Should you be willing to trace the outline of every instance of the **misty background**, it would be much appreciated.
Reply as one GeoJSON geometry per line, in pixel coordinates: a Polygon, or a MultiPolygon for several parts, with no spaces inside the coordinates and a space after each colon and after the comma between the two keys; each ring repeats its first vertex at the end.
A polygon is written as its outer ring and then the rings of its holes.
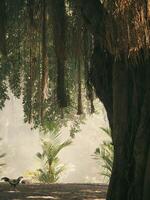
{"type": "MultiPolygon", "coordinates": [[[[1,143],[1,147],[6,155],[4,161],[6,164],[0,176],[7,176],[13,178],[17,177],[21,175],[25,176],[28,171],[32,171],[36,170],[40,166],[38,161],[36,157],[36,153],[41,151],[41,146],[39,132],[38,130],[32,130],[29,124],[24,124],[24,116],[22,104],[21,100],[17,99],[10,93],[10,100],[6,102],[4,109],[0,113],[0,137],[3,139],[1,143]]],[[[73,139],[73,143],[69,146],[64,149],[59,153],[59,157],[62,164],[65,164],[66,168],[62,174],[59,181],[60,182],[92,183],[101,183],[105,181],[103,176],[101,175],[102,167],[93,159],[93,155],[95,150],[103,141],[108,139],[104,132],[99,127],[108,127],[108,124],[106,114],[104,108],[102,104],[98,102],[98,106],[99,114],[93,114],[87,117],[85,124],[81,124],[81,132],[76,133],[75,139],[73,139]]],[[[67,127],[63,127],[61,131],[65,138],[69,138],[69,131],[67,127]]]]}

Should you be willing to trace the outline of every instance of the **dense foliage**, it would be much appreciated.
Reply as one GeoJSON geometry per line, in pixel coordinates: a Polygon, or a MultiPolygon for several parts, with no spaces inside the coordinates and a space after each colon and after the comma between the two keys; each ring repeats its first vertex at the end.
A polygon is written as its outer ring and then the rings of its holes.
{"type": "Polygon", "coordinates": [[[78,9],[73,1],[66,1],[62,0],[58,1],[36,0],[25,0],[21,1],[17,0],[4,0],[0,7],[0,31],[0,73],[0,108],[4,108],[5,100],[9,98],[9,87],[17,98],[23,97],[23,102],[25,118],[25,122],[31,123],[35,127],[39,126],[46,127],[50,130],[63,124],[67,118],[72,119],[75,114],[81,115],[84,111],[83,104],[87,96],[89,100],[89,107],[93,113],[94,111],[93,98],[93,91],[88,79],[88,76],[90,64],[89,60],[92,52],[92,36],[85,27],[80,17],[80,10],[78,9]]]}
{"type": "Polygon", "coordinates": [[[82,114],[84,109],[83,104],[84,96],[87,96],[90,101],[90,111],[94,112],[93,101],[93,91],[91,85],[93,85],[97,96],[103,103],[106,109],[110,126],[112,130],[111,135],[114,148],[114,159],[112,173],[107,196],[107,200],[149,200],[150,196],[149,184],[150,182],[150,172],[149,168],[150,164],[150,92],[150,69],[149,65],[150,61],[149,49],[150,45],[150,2],[147,0],[91,0],[58,0],[2,0],[0,8],[0,50],[1,54],[0,59],[0,96],[0,109],[4,106],[5,100],[8,99],[8,82],[13,93],[18,97],[22,94],[23,98],[25,121],[34,124],[35,127],[48,125],[50,130],[56,123],[59,127],[64,121],[59,119],[73,118],[75,114],[82,114]]]}
{"type": "Polygon", "coordinates": [[[96,159],[98,163],[99,166],[102,166],[103,170],[102,172],[100,169],[100,172],[108,182],[111,176],[113,164],[114,150],[113,145],[111,139],[111,132],[110,128],[101,128],[109,138],[105,141],[103,141],[103,143],[98,147],[96,149],[94,153],[94,159],[96,159]]]}

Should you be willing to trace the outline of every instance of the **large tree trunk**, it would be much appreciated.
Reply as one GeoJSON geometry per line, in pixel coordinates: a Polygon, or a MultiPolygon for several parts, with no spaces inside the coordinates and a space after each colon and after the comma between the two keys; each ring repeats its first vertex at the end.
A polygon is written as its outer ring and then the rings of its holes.
{"type": "Polygon", "coordinates": [[[150,199],[150,192],[149,188],[150,178],[150,169],[149,165],[150,161],[150,105],[150,69],[148,65],[150,61],[148,57],[144,56],[143,48],[137,52],[137,57],[132,59],[132,55],[130,59],[121,51],[120,55],[117,59],[113,59],[112,52],[108,52],[102,44],[102,40],[104,40],[104,24],[103,15],[105,12],[99,0],[93,0],[92,2],[89,0],[81,0],[80,4],[82,15],[87,26],[92,33],[95,41],[92,59],[91,77],[91,81],[98,97],[103,103],[106,109],[110,126],[112,130],[112,138],[114,146],[114,160],[112,174],[109,185],[107,197],[107,200],[146,200],[150,199]]]}
{"type": "Polygon", "coordinates": [[[145,63],[145,67],[143,67],[143,71],[145,69],[146,76],[145,77],[145,81],[143,81],[145,94],[144,92],[143,97],[143,103],[140,108],[141,109],[140,116],[140,120],[138,128],[136,134],[134,144],[134,158],[135,162],[134,175],[134,199],[139,200],[145,200],[150,199],[148,186],[148,182],[150,174],[149,168],[148,163],[149,165],[149,157],[150,137],[150,89],[150,78],[149,80],[150,75],[149,60],[145,63]]]}
{"type": "Polygon", "coordinates": [[[113,68],[113,136],[114,152],[114,156],[113,173],[111,178],[110,185],[108,193],[108,199],[119,199],[126,200],[127,198],[127,177],[128,161],[127,150],[128,144],[125,142],[127,138],[128,132],[128,70],[126,66],[125,59],[123,58],[120,60],[118,60],[114,63],[113,68]]]}

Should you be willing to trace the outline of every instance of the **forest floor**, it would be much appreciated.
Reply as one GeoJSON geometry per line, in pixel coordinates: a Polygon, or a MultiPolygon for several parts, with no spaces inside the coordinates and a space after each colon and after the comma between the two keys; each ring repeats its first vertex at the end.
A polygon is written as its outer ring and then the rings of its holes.
{"type": "Polygon", "coordinates": [[[0,186],[0,200],[42,200],[46,199],[51,200],[105,200],[106,193],[107,189],[107,185],[93,184],[28,184],[20,185],[18,186],[16,191],[11,190],[10,185],[1,183],[0,186]]]}

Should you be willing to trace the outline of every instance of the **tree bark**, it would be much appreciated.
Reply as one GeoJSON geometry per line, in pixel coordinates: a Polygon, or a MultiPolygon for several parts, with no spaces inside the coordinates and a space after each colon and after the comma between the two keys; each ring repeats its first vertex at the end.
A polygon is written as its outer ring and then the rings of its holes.
{"type": "Polygon", "coordinates": [[[140,120],[139,126],[137,131],[134,143],[134,157],[135,161],[134,178],[134,199],[139,200],[145,200],[150,198],[149,193],[147,187],[148,182],[150,173],[148,170],[149,168],[148,163],[149,165],[149,157],[150,137],[150,103],[149,105],[150,99],[150,78],[149,80],[150,75],[149,62],[144,64],[147,66],[145,67],[146,75],[146,79],[144,83],[145,87],[145,93],[143,97],[144,98],[143,103],[141,107],[141,111],[140,120]],[[144,184],[144,188],[143,186],[144,184]]]}
{"type": "Polygon", "coordinates": [[[128,81],[128,67],[127,69],[125,58],[121,58],[114,63],[113,68],[113,133],[114,155],[114,161],[113,166],[112,175],[107,196],[107,199],[115,200],[118,199],[127,200],[127,189],[128,183],[127,185],[128,177],[127,178],[128,170],[128,159],[127,150],[128,144],[125,142],[127,138],[128,134],[128,81]]]}
{"type": "Polygon", "coordinates": [[[44,0],[42,2],[42,72],[41,89],[41,109],[40,113],[41,119],[41,123],[43,123],[44,113],[44,100],[45,100],[47,96],[46,92],[48,81],[48,67],[47,50],[47,43],[46,45],[47,41],[46,36],[47,32],[46,25],[46,1],[44,0]]]}
{"type": "Polygon", "coordinates": [[[111,54],[110,54],[106,51],[101,49],[100,45],[96,42],[95,41],[95,46],[91,61],[90,80],[93,85],[94,86],[97,97],[102,101],[106,109],[109,122],[111,129],[113,125],[113,99],[112,94],[113,96],[112,79],[112,72],[113,58],[111,54]]]}
{"type": "Polygon", "coordinates": [[[84,44],[83,42],[84,48],[84,72],[85,80],[86,94],[88,101],[89,99],[90,105],[90,112],[92,115],[95,111],[94,102],[93,103],[94,99],[94,94],[93,87],[89,79],[89,74],[91,66],[90,65],[90,59],[92,52],[92,36],[90,32],[88,31],[86,27],[84,27],[83,36],[84,44]]]}
{"type": "Polygon", "coordinates": [[[81,72],[81,65],[80,61],[78,61],[77,66],[77,74],[78,88],[78,106],[77,115],[79,115],[83,114],[82,98],[82,83],[81,79],[82,81],[81,72]]]}
{"type": "Polygon", "coordinates": [[[0,11],[0,50],[2,55],[5,56],[7,55],[6,46],[6,4],[5,0],[3,0],[2,2],[1,0],[0,11]]]}
{"type": "Polygon", "coordinates": [[[52,23],[53,28],[54,46],[55,50],[57,65],[57,95],[58,105],[62,108],[67,106],[67,95],[65,79],[65,69],[66,71],[65,64],[66,58],[65,51],[66,53],[65,40],[65,33],[66,29],[65,24],[66,24],[65,13],[65,1],[63,0],[55,1],[57,0],[51,0],[51,8],[53,25],[52,23]]]}
{"type": "Polygon", "coordinates": [[[110,180],[107,197],[107,200],[146,200],[150,199],[149,185],[150,181],[150,172],[149,168],[150,158],[150,115],[150,71],[149,67],[150,59],[144,56],[144,50],[142,49],[137,52],[136,56],[130,56],[130,58],[126,57],[124,52],[119,52],[119,57],[117,58],[108,51],[109,48],[102,45],[105,38],[105,27],[103,15],[105,11],[99,0],[89,1],[91,0],[86,0],[86,6],[85,4],[85,0],[80,0],[80,6],[83,18],[88,28],[92,32],[95,42],[93,55],[91,60],[92,66],[90,75],[92,83],[98,97],[103,103],[107,112],[108,118],[112,132],[112,138],[114,146],[114,160],[111,179],[110,180]]]}

